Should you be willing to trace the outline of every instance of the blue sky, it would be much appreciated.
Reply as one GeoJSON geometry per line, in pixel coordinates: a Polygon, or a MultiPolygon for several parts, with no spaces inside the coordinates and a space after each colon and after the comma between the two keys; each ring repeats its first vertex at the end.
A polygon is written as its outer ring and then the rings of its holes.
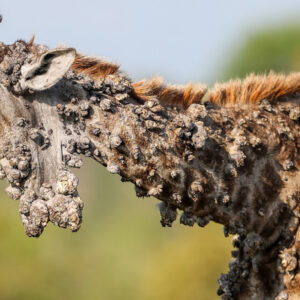
{"type": "Polygon", "coordinates": [[[266,26],[286,22],[297,22],[300,10],[300,0],[253,0],[249,1],[227,0],[208,0],[204,1],[188,0],[183,1],[169,0],[154,0],[150,1],[134,0],[127,1],[121,0],[91,1],[63,0],[39,1],[1,0],[0,12],[3,16],[3,21],[0,25],[1,42],[11,43],[19,38],[30,40],[32,32],[36,34],[36,41],[47,45],[52,48],[61,44],[73,46],[85,54],[108,58],[121,64],[122,68],[132,78],[136,80],[154,75],[163,75],[167,81],[178,83],[185,83],[191,81],[201,81],[205,82],[217,80],[219,72],[223,65],[248,34],[266,26]]]}

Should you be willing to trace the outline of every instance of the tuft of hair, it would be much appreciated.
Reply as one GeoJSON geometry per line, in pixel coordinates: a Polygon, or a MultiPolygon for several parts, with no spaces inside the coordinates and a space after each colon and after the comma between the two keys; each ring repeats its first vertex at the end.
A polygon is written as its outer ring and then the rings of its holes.
{"type": "Polygon", "coordinates": [[[28,43],[27,44],[28,47],[32,47],[34,43],[35,39],[35,34],[32,34],[32,36],[28,43]]]}
{"type": "Polygon", "coordinates": [[[25,47],[25,51],[30,52],[30,51],[34,53],[34,43],[35,35],[32,35],[32,36],[29,42],[24,41],[26,40],[19,39],[12,44],[10,45],[5,45],[4,43],[0,43],[0,63],[2,62],[4,58],[7,54],[11,53],[10,47],[12,47],[14,48],[17,43],[20,43],[24,45],[25,47]]]}
{"type": "Polygon", "coordinates": [[[300,73],[291,73],[287,75],[281,73],[277,74],[271,71],[269,74],[259,75],[251,74],[242,81],[238,79],[223,83],[216,83],[212,90],[210,90],[208,97],[209,101],[216,105],[223,106],[229,106],[237,104],[256,104],[263,100],[263,99],[274,100],[300,91],[300,73]]]}
{"type": "Polygon", "coordinates": [[[202,84],[194,84],[190,83],[186,85],[166,85],[161,77],[155,77],[147,81],[143,80],[132,84],[133,89],[132,96],[136,98],[141,100],[146,101],[153,99],[157,99],[160,103],[166,105],[182,107],[186,109],[193,103],[201,103],[202,99],[205,94],[207,90],[206,85],[202,84]]]}
{"type": "Polygon", "coordinates": [[[82,73],[88,76],[94,80],[101,79],[99,78],[104,78],[109,75],[111,75],[117,73],[119,69],[119,65],[106,61],[91,57],[83,56],[85,55],[76,54],[76,57],[74,62],[71,67],[76,73],[82,73]]]}

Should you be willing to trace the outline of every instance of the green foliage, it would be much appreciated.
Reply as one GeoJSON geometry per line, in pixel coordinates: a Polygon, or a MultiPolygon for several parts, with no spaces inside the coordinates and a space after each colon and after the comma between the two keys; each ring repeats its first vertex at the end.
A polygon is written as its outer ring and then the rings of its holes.
{"type": "Polygon", "coordinates": [[[252,72],[259,73],[264,73],[272,70],[280,72],[298,71],[300,68],[300,25],[294,24],[293,25],[275,26],[271,28],[267,28],[263,31],[254,33],[247,37],[241,47],[233,52],[224,73],[224,79],[243,77],[252,72]]]}
{"type": "Polygon", "coordinates": [[[185,227],[177,223],[171,228],[161,228],[159,212],[156,206],[158,200],[151,198],[137,199],[132,184],[121,183],[118,176],[109,174],[105,169],[91,160],[86,160],[82,170],[77,172],[80,179],[80,193],[85,202],[83,227],[76,233],[48,225],[43,235],[37,239],[26,237],[18,213],[18,202],[7,198],[3,192],[5,184],[1,184],[1,200],[0,223],[1,240],[0,247],[0,299],[10,300],[91,299],[117,300],[170,299],[216,299],[217,279],[221,272],[226,272],[230,254],[231,242],[223,237],[221,226],[213,224],[206,229],[185,227]]]}
{"type": "Polygon", "coordinates": [[[173,300],[174,299],[189,299],[193,300],[204,299],[218,299],[216,292],[218,287],[216,279],[220,274],[229,271],[227,266],[230,259],[230,253],[231,247],[230,240],[226,240],[220,236],[220,226],[213,224],[209,224],[203,231],[196,227],[190,228],[182,228],[172,240],[167,240],[162,246],[155,250],[153,257],[150,261],[146,262],[144,276],[140,288],[140,299],[150,300],[155,299],[173,300]]]}

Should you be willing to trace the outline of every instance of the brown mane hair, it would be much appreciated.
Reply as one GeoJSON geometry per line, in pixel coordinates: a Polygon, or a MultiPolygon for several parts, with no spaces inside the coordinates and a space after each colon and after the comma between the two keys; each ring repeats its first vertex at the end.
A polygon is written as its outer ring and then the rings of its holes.
{"type": "Polygon", "coordinates": [[[72,66],[71,67],[74,71],[78,73],[82,73],[90,77],[95,80],[99,79],[100,78],[104,78],[109,75],[117,73],[119,69],[119,65],[106,61],[91,57],[84,56],[80,54],[76,54],[76,57],[74,62],[72,66]]]}
{"type": "MultiPolygon", "coordinates": [[[[275,100],[281,97],[292,95],[300,91],[300,73],[291,73],[287,75],[280,73],[271,72],[268,74],[260,75],[250,74],[244,80],[238,79],[233,80],[223,83],[216,83],[213,88],[208,91],[208,101],[218,106],[229,106],[239,104],[257,104],[264,99],[275,100]]],[[[181,107],[186,109],[193,103],[202,103],[207,90],[206,85],[200,83],[196,84],[190,83],[186,85],[166,85],[161,77],[155,77],[149,80],[142,80],[132,84],[132,88],[131,96],[142,101],[147,101],[153,99],[157,99],[161,104],[181,107]]],[[[119,74],[119,65],[101,59],[85,56],[77,53],[75,60],[71,67],[76,73],[82,73],[95,80],[104,78],[109,75],[115,75],[119,74]]],[[[35,36],[33,35],[30,41],[26,43],[27,47],[34,51],[34,40],[35,36]]],[[[0,47],[0,63],[8,49],[7,47],[0,47]]]]}
{"type": "Polygon", "coordinates": [[[202,99],[205,94],[207,90],[206,86],[202,84],[192,84],[192,83],[185,85],[168,85],[164,84],[163,79],[159,77],[155,77],[147,81],[143,80],[133,84],[133,97],[146,101],[156,98],[163,104],[182,107],[187,108],[190,104],[195,103],[201,103],[202,99]]]}
{"type": "Polygon", "coordinates": [[[282,73],[277,74],[273,72],[268,73],[270,74],[260,75],[251,74],[243,80],[238,79],[223,83],[216,83],[212,90],[209,91],[208,100],[214,104],[220,106],[228,106],[238,104],[256,104],[265,99],[272,100],[295,93],[300,91],[300,73],[291,73],[286,75],[282,73]]]}
{"type": "MultiPolygon", "coordinates": [[[[250,74],[243,80],[239,79],[233,80],[223,83],[216,83],[214,87],[208,91],[208,101],[218,106],[231,106],[237,104],[257,104],[264,99],[275,100],[281,97],[291,95],[300,91],[300,73],[291,73],[287,75],[280,73],[269,72],[269,74],[261,75],[250,74]]],[[[164,85],[162,78],[154,78],[147,81],[144,80],[133,84],[133,96],[145,101],[156,98],[163,104],[182,107],[186,108],[193,103],[201,103],[207,90],[205,85],[201,84],[189,84],[185,86],[179,85],[164,85]]]]}

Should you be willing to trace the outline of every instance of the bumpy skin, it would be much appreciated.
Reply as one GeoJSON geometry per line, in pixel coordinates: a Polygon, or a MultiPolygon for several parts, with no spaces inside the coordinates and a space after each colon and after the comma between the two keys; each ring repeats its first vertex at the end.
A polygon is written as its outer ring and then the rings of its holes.
{"type": "Polygon", "coordinates": [[[20,200],[20,215],[28,236],[39,236],[48,222],[76,231],[80,227],[83,204],[77,193],[77,178],[70,172],[69,167],[81,167],[80,153],[99,161],[111,173],[119,174],[125,180],[134,183],[137,196],[142,197],[153,196],[161,200],[161,222],[163,226],[171,226],[177,215],[177,210],[182,210],[181,223],[190,226],[197,224],[201,227],[212,221],[224,224],[224,235],[234,234],[234,250],[229,273],[221,275],[219,293],[223,299],[299,299],[299,233],[298,225],[300,188],[299,133],[300,108],[297,100],[271,103],[266,100],[259,105],[251,106],[215,107],[211,105],[192,104],[186,111],[175,107],[164,107],[155,99],[142,103],[132,98],[132,85],[124,75],[117,73],[95,81],[84,75],[70,70],[62,80],[50,89],[40,92],[24,91],[19,87],[20,69],[23,64],[33,59],[36,54],[46,52],[45,48],[37,45],[33,54],[23,41],[10,46],[0,45],[5,54],[0,64],[0,137],[1,178],[6,177],[10,185],[7,191],[12,198],[20,200]]]}

